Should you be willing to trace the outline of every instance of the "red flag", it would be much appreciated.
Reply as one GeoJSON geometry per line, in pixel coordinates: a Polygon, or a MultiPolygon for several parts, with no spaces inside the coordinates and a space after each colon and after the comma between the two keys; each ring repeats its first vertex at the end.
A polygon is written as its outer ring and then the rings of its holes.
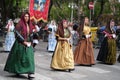
{"type": "Polygon", "coordinates": [[[50,0],[30,0],[29,9],[30,15],[32,20],[33,19],[34,19],[38,21],[43,20],[45,22],[47,22],[48,16],[48,12],[49,8],[50,0]]]}

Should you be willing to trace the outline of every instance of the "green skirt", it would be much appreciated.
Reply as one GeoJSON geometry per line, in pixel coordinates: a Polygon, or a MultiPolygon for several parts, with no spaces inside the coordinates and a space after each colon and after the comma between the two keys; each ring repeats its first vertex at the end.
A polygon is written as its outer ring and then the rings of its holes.
{"type": "Polygon", "coordinates": [[[7,58],[6,64],[4,70],[5,71],[12,73],[24,74],[27,73],[25,74],[30,73],[34,73],[35,70],[34,57],[33,47],[32,46],[28,47],[27,47],[20,43],[19,44],[17,40],[16,40],[13,46],[9,55],[8,56],[8,60],[7,58]]]}

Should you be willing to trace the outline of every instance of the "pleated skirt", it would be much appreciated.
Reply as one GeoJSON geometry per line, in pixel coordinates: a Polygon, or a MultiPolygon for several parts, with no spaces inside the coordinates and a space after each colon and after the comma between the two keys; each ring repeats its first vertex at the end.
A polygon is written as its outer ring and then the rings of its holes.
{"type": "Polygon", "coordinates": [[[74,51],[74,58],[75,64],[84,65],[91,65],[95,64],[94,55],[92,42],[90,38],[86,39],[83,39],[79,42],[74,51]]]}
{"type": "Polygon", "coordinates": [[[52,69],[62,70],[73,69],[74,69],[74,62],[73,55],[72,46],[67,42],[62,43],[61,41],[58,41],[57,46],[56,45],[55,51],[52,57],[51,66],[52,69]]]}
{"type": "Polygon", "coordinates": [[[30,73],[34,73],[35,69],[34,58],[33,47],[32,46],[28,47],[27,47],[20,43],[19,44],[17,40],[16,40],[11,50],[9,55],[8,56],[4,69],[4,71],[6,71],[12,73],[17,73],[21,74],[30,73]]]}

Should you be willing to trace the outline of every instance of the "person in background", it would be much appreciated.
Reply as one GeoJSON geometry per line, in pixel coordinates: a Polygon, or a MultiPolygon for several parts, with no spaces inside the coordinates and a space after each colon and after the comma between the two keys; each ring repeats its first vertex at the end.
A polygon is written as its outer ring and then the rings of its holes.
{"type": "Polygon", "coordinates": [[[34,22],[35,30],[33,32],[33,48],[35,48],[35,47],[39,42],[39,33],[38,33],[40,30],[39,25],[38,27],[37,22],[34,22]]]}
{"type": "Polygon", "coordinates": [[[117,60],[120,64],[120,53],[117,59],[117,60]]]}
{"type": "Polygon", "coordinates": [[[78,25],[76,24],[74,24],[73,27],[73,36],[72,34],[73,38],[72,36],[73,40],[73,44],[75,47],[78,43],[79,39],[79,34],[77,30],[78,29],[78,25]]]}
{"type": "Polygon", "coordinates": [[[21,74],[28,74],[28,78],[33,78],[35,77],[34,72],[35,74],[35,68],[34,57],[33,48],[31,44],[32,44],[32,41],[30,40],[30,36],[35,29],[35,28],[32,24],[30,20],[30,14],[27,12],[25,12],[21,17],[21,18],[18,24],[16,25],[15,30],[19,32],[20,35],[17,35],[16,33],[16,40],[11,50],[9,55],[8,56],[4,69],[4,71],[5,71],[16,74],[18,77],[21,74]]]}
{"type": "Polygon", "coordinates": [[[43,28],[43,32],[42,37],[44,38],[42,38],[44,42],[48,42],[48,29],[49,23],[44,23],[43,28]]]}
{"type": "Polygon", "coordinates": [[[117,38],[116,40],[118,51],[120,48],[120,23],[118,23],[116,33],[117,38]]]}
{"type": "Polygon", "coordinates": [[[42,34],[43,36],[43,25],[44,23],[41,19],[37,24],[39,28],[39,33],[38,31],[39,37],[39,39],[42,39],[43,38],[42,34]]]}
{"type": "Polygon", "coordinates": [[[70,73],[72,69],[73,71],[74,69],[74,62],[73,55],[72,46],[69,42],[71,35],[71,34],[68,28],[68,24],[67,20],[63,20],[59,25],[56,33],[57,41],[57,43],[56,48],[52,57],[51,66],[52,69],[55,70],[68,70],[70,73]]]}
{"type": "Polygon", "coordinates": [[[103,26],[100,24],[98,24],[98,29],[96,33],[97,33],[98,43],[97,47],[95,48],[100,48],[101,46],[102,40],[103,42],[104,36],[103,31],[105,30],[105,26],[103,24],[103,26]]]}
{"type": "Polygon", "coordinates": [[[73,30],[73,22],[68,22],[68,28],[71,33],[71,35],[70,42],[72,46],[73,44],[73,35],[74,31],[73,30]]]}
{"type": "Polygon", "coordinates": [[[78,30],[79,36],[79,40],[80,40],[76,47],[74,51],[74,60],[76,65],[89,66],[91,66],[95,64],[94,56],[93,45],[91,39],[91,30],[89,24],[89,20],[86,16],[81,23],[78,30]]]}
{"type": "MultiPolygon", "coordinates": [[[[118,50],[120,50],[120,21],[117,26],[116,35],[117,37],[116,42],[118,50]]],[[[120,64],[120,53],[117,59],[117,60],[120,64]]]]}
{"type": "Polygon", "coordinates": [[[57,42],[56,39],[55,35],[57,27],[55,21],[53,19],[50,24],[48,26],[48,51],[50,52],[54,52],[56,45],[57,42]]]}
{"type": "Polygon", "coordinates": [[[102,41],[101,47],[98,54],[97,59],[97,60],[102,62],[106,64],[111,64],[111,65],[115,64],[116,60],[116,32],[115,32],[113,24],[115,23],[114,20],[110,20],[107,24],[106,29],[105,27],[105,31],[103,31],[104,35],[105,35],[104,38],[103,43],[102,41]]]}
{"type": "Polygon", "coordinates": [[[7,24],[5,28],[6,28],[7,32],[5,40],[4,51],[8,52],[12,50],[11,49],[15,41],[15,35],[13,31],[15,27],[14,28],[14,24],[12,20],[13,19],[9,19],[7,24]]]}

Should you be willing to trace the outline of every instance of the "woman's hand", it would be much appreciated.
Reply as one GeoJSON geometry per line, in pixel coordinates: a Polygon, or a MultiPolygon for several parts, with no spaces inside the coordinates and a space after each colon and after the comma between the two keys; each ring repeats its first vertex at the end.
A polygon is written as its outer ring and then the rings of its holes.
{"type": "Polygon", "coordinates": [[[47,32],[50,34],[53,32],[49,31],[47,32]]]}
{"type": "Polygon", "coordinates": [[[84,36],[87,38],[90,38],[92,36],[89,34],[84,36]]]}
{"type": "Polygon", "coordinates": [[[111,35],[113,36],[111,37],[116,38],[116,35],[114,34],[111,35]]]}
{"type": "Polygon", "coordinates": [[[70,38],[65,38],[64,37],[65,41],[69,42],[70,38]]]}
{"type": "Polygon", "coordinates": [[[31,42],[28,42],[24,41],[23,44],[28,47],[32,46],[31,45],[31,42]]]}

